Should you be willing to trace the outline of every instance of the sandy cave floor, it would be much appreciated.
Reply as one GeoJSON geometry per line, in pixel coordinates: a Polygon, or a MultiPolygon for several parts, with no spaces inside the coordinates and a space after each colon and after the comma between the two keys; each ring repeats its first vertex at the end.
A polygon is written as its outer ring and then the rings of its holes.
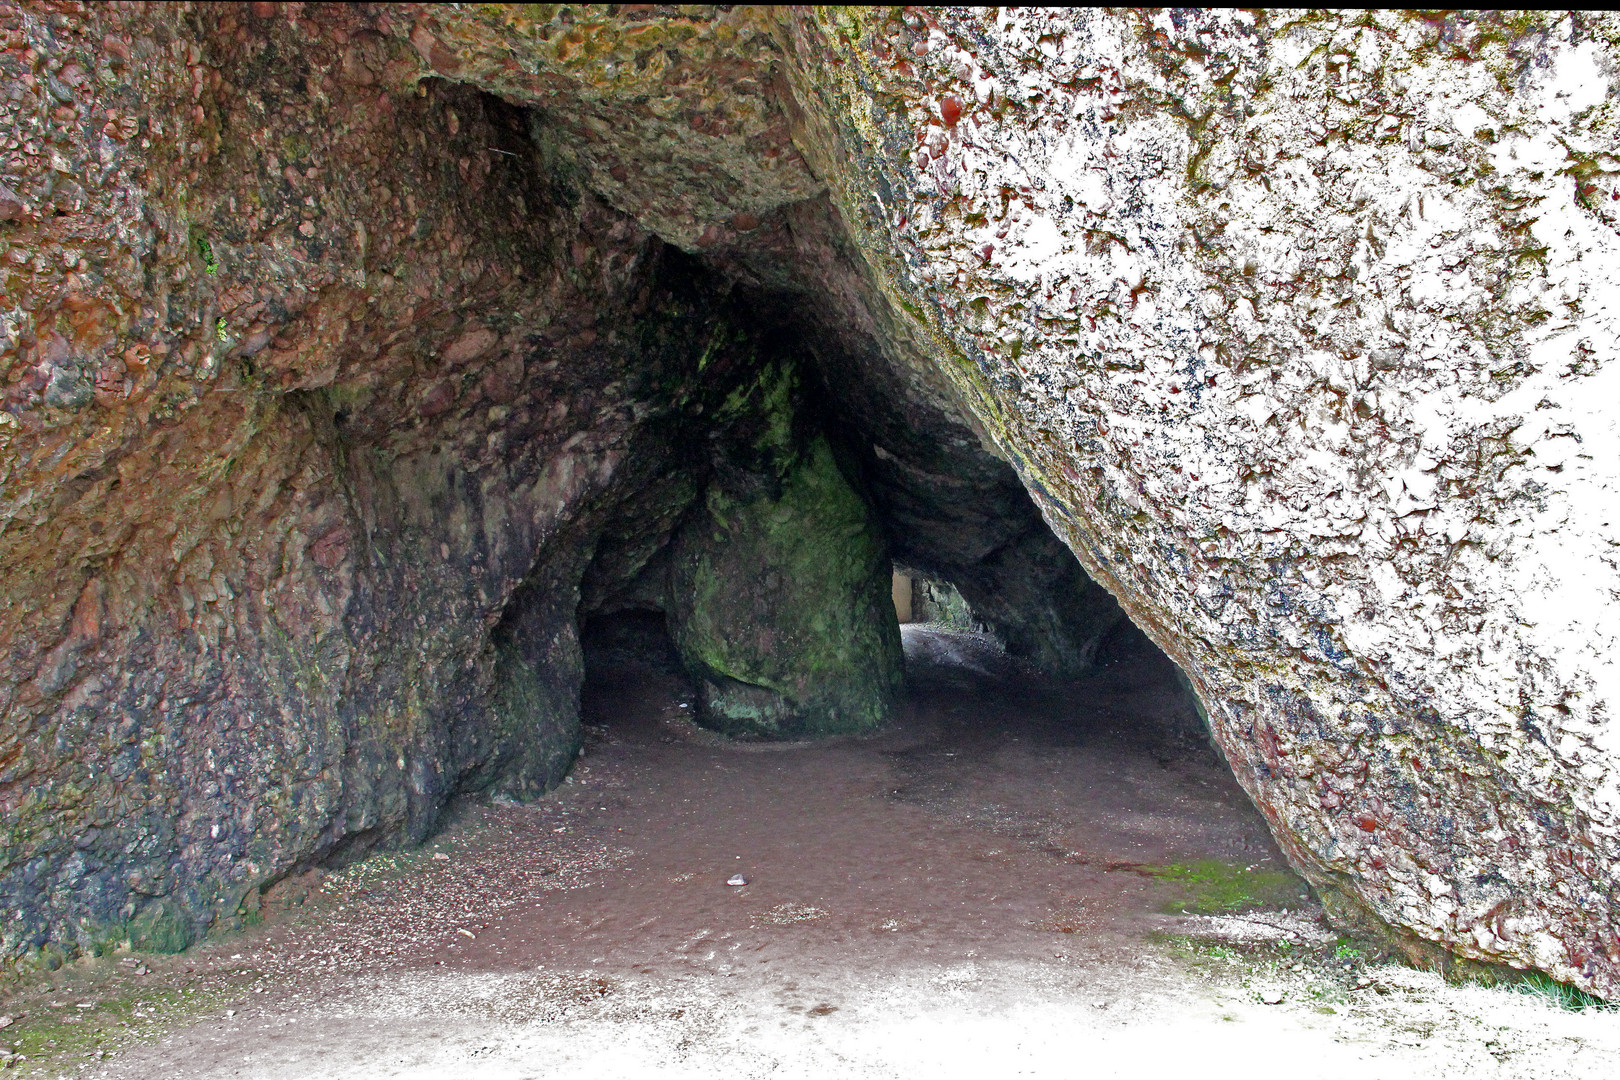
{"type": "Polygon", "coordinates": [[[875,737],[789,745],[733,743],[695,727],[683,683],[646,667],[615,667],[587,687],[587,751],[568,784],[536,805],[469,806],[428,846],[284,883],[266,904],[263,924],[173,957],[103,956],[7,989],[0,1042],[21,1074],[119,1077],[974,1077],[1251,1076],[1258,1066],[1302,1077],[1612,1077],[1620,1074],[1620,1012],[1571,1012],[1511,989],[1453,985],[1378,959],[1326,929],[1228,772],[1202,739],[1165,659],[1145,647],[1120,650],[1098,676],[1064,688],[1035,685],[979,638],[906,627],[912,697],[893,729],[875,737]]]}

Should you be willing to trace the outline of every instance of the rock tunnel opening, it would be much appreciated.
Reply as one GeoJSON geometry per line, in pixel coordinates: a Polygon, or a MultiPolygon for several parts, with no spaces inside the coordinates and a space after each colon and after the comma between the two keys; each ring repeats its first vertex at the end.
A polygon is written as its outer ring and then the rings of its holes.
{"type": "MultiPolygon", "coordinates": [[[[589,801],[576,821],[650,854],[657,867],[602,905],[592,904],[590,947],[656,970],[715,917],[714,901],[684,893],[686,880],[743,880],[769,903],[759,920],[839,918],[893,931],[929,925],[922,948],[998,950],[1033,925],[1043,933],[1113,935],[1175,903],[1206,914],[1300,901],[1302,888],[1216,752],[1176,669],[1053,535],[1012,469],[962,420],[906,384],[877,341],[828,330],[823,293],[740,280],[734,264],[658,249],[653,291],[682,300],[683,334],[669,333],[668,302],[657,340],[686,339],[700,359],[684,367],[675,353],[659,390],[641,411],[666,425],[631,441],[567,549],[566,574],[515,590],[493,634],[516,649],[505,679],[531,674],[542,689],[513,695],[565,752],[537,773],[536,785],[589,801]],[[994,885],[984,874],[1001,859],[1028,876],[1026,885],[994,885]],[[958,912],[989,897],[1013,901],[970,927],[958,912]],[[1175,884],[1182,872],[1222,883],[1216,891],[1175,884]],[[936,847],[932,834],[949,822],[961,830],[936,847]],[[554,715],[576,720],[572,731],[549,725],[554,715]]],[[[892,950],[840,957],[789,947],[778,960],[841,962],[849,971],[901,962],[892,950]]],[[[527,794],[496,778],[495,794],[527,794]]]]}
{"type": "MultiPolygon", "coordinates": [[[[547,671],[588,672],[595,652],[622,659],[639,648],[654,667],[678,667],[694,686],[697,719],[722,732],[752,738],[789,738],[869,732],[883,727],[903,696],[902,622],[931,621],[943,630],[979,633],[1037,678],[1072,681],[1092,673],[1109,656],[1156,650],[1050,530],[1014,472],[958,415],[905,387],[879,341],[829,333],[816,283],[767,288],[722,261],[692,257],[655,243],[655,291],[683,299],[680,314],[698,358],[664,355],[663,385],[649,378],[634,409],[652,417],[614,460],[614,476],[565,541],[553,542],[507,605],[492,635],[498,655],[497,692],[544,724],[570,710],[547,671]],[[570,625],[567,598],[578,597],[570,625]]],[[[542,788],[560,779],[556,762],[540,772],[542,788]]]]}
{"type": "MultiPolygon", "coordinates": [[[[1485,114],[1537,120],[1452,130],[1467,56],[1437,57],[1435,41],[1501,38],[1472,15],[1402,22],[1387,64],[1417,63],[1441,82],[1358,84],[1410,137],[1380,122],[1321,143],[1308,122],[1340,63],[1279,64],[1265,14],[714,7],[255,5],[9,5],[4,104],[19,133],[0,170],[0,243],[9,251],[0,344],[0,562],[6,569],[0,616],[0,959],[19,972],[125,947],[166,950],[251,921],[263,896],[305,875],[439,835],[449,806],[534,807],[578,775],[601,670],[638,651],[710,727],[757,746],[863,732],[897,770],[895,806],[960,780],[921,768],[932,736],[901,738],[926,698],[946,730],[961,680],[991,713],[1017,698],[1058,747],[1189,700],[1114,598],[1192,677],[1230,770],[1333,918],[1447,970],[1535,970],[1600,995],[1616,990],[1615,789],[1602,590],[1564,605],[1610,545],[1599,444],[1606,315],[1534,285],[1535,266],[1565,265],[1583,289],[1616,266],[1603,177],[1545,171],[1501,140],[1587,146],[1605,112],[1545,110],[1566,83],[1596,92],[1614,43],[1575,17],[1503,44],[1537,77],[1478,87],[1485,114]],[[1060,699],[1018,698],[973,634],[1047,680],[1125,694],[1082,724],[1060,699]],[[1223,97],[1191,133],[1164,103],[1199,100],[1209,41],[1262,111],[1223,97]],[[1479,310],[1435,317],[1399,281],[1490,282],[1479,310]],[[1278,163],[1344,155],[1368,183],[1274,185],[1278,163]],[[1547,246],[1523,262],[1521,204],[1555,208],[1547,246]],[[913,582],[902,603],[960,635],[900,623],[895,573],[913,582]]],[[[1328,15],[1286,29],[1314,57],[1340,31],[1328,15]]]]}
{"type": "MultiPolygon", "coordinates": [[[[578,709],[593,639],[621,612],[660,613],[669,643],[631,634],[652,653],[677,656],[705,723],[736,736],[784,740],[879,730],[905,701],[904,654],[893,599],[893,568],[949,585],[1010,656],[1060,680],[1084,675],[1125,616],[1048,528],[1001,449],[966,414],[876,291],[828,197],[818,193],[733,225],[694,254],[668,243],[595,194],[556,119],[466,87],[431,79],[395,103],[388,183],[370,173],[353,198],[378,200],[370,226],[341,242],[388,268],[287,292],[243,285],[247,314],[216,318],[205,348],[176,353],[165,378],[198,380],[169,443],[130,441],[120,468],[156,474],[146,501],[122,502],[120,471],[88,469],[77,482],[75,536],[127,517],[118,538],[157,536],[178,515],[203,521],[179,571],[158,562],[179,549],[136,538],[110,563],[82,564],[63,624],[76,628],[28,691],[41,718],[18,776],[79,773],[108,807],[148,799],[144,817],[108,818],[78,841],[50,828],[12,864],[16,911],[7,946],[18,959],[99,950],[110,940],[159,949],[250,918],[260,896],[290,878],[430,837],[458,797],[531,800],[563,783],[584,740],[578,709]],[[103,765],[86,724],[116,713],[123,752],[103,765]],[[155,633],[140,620],[169,609],[174,632],[155,633]]],[[[186,281],[228,272],[281,281],[294,263],[347,251],[324,234],[281,256],[253,248],[252,228],[223,195],[213,224],[186,232],[186,281]]],[[[248,184],[235,205],[302,205],[312,168],[268,174],[245,143],[215,163],[217,184],[248,184]]],[[[63,810],[46,782],[25,807],[40,822],[63,810]]],[[[230,74],[247,86],[265,75],[251,67],[230,74]]]]}

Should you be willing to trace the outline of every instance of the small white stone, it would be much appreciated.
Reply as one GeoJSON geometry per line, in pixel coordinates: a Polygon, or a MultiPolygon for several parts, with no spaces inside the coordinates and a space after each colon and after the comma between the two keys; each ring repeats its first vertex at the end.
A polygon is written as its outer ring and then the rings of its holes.
{"type": "Polygon", "coordinates": [[[1277,1005],[1282,1003],[1286,996],[1279,990],[1272,989],[1270,990],[1262,991],[1259,996],[1261,1001],[1268,1005],[1277,1005]]]}
{"type": "Polygon", "coordinates": [[[728,886],[745,886],[749,883],[747,878],[741,874],[733,874],[727,881],[728,886]]]}

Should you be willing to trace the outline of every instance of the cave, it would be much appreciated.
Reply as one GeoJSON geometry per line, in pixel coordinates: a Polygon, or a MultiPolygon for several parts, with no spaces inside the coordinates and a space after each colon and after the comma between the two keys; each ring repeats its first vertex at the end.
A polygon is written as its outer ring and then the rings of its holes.
{"type": "MultiPolygon", "coordinates": [[[[576,627],[598,625],[609,638],[617,614],[621,650],[654,615],[663,619],[668,641],[648,641],[655,654],[672,648],[699,689],[699,720],[728,734],[754,738],[856,733],[881,727],[899,700],[902,681],[894,587],[897,562],[926,583],[920,597],[951,597],[963,629],[980,628],[1044,677],[1074,679],[1089,673],[1099,644],[1126,616],[1051,533],[1009,465],[985,449],[959,418],[906,397],[871,340],[834,333],[805,314],[823,302],[811,289],[766,293],[739,285],[705,264],[665,248],[659,270],[721,312],[732,355],[707,347],[703,401],[653,404],[679,414],[678,427],[649,445],[649,457],[621,465],[626,475],[656,478],[614,496],[580,580],[576,627]]],[[[502,627],[526,617],[521,609],[504,613],[502,627]]]]}
{"type": "MultiPolygon", "coordinates": [[[[186,812],[127,822],[105,821],[64,865],[71,892],[48,894],[22,882],[15,949],[95,951],[124,934],[140,948],[184,945],[285,879],[432,836],[445,809],[460,798],[534,800],[564,781],[581,745],[579,703],[592,637],[676,665],[693,692],[697,722],[737,739],[796,739],[879,732],[904,700],[904,663],[892,588],[895,564],[940,584],[1005,653],[1039,678],[1074,680],[1091,672],[1098,647],[1126,616],[1053,534],[1006,457],[886,339],[834,208],[824,198],[799,201],[752,223],[719,253],[687,253],[597,202],[564,151],[568,120],[439,78],[417,83],[406,143],[450,142],[415,158],[425,177],[438,176],[470,234],[449,251],[488,249],[502,259],[492,287],[445,303],[407,293],[404,323],[381,339],[346,340],[376,317],[364,308],[328,311],[329,289],[296,313],[278,296],[246,305],[258,320],[217,339],[192,371],[216,382],[223,413],[200,425],[251,425],[209,473],[227,481],[206,512],[241,520],[300,470],[320,479],[272,513],[281,523],[196,556],[210,572],[178,589],[180,637],[131,628],[126,654],[102,644],[134,747],[101,768],[121,790],[130,779],[160,788],[151,739],[171,755],[186,812]],[[280,758],[313,752],[329,755],[324,781],[281,784],[272,840],[254,819],[280,758]],[[232,836],[246,851],[188,865],[161,841],[205,822],[209,842],[232,836]],[[187,655],[209,668],[187,695],[130,676],[139,665],[157,673],[187,655]],[[255,712],[273,701],[292,725],[269,742],[255,712]],[[216,606],[260,588],[261,610],[220,619],[216,606]],[[467,185],[461,147],[485,145],[485,176],[467,185]],[[289,540],[305,570],[300,588],[286,578],[289,540]]],[[[243,224],[222,217],[219,227],[189,226],[183,256],[207,278],[235,261],[243,224]]],[[[110,612],[135,600],[96,575],[73,607],[110,612]]],[[[61,651],[46,691],[83,679],[77,642],[61,651]]],[[[82,478],[120,515],[119,473],[106,466],[82,478]]],[[[371,307],[404,286],[369,280],[342,299],[371,307]]],[[[121,711],[66,694],[79,724],[121,711]]],[[[374,246],[422,240],[420,217],[405,235],[371,232],[374,246]]]]}
{"type": "Polygon", "coordinates": [[[1534,147],[1608,145],[1607,115],[1553,76],[1613,70],[1612,41],[1575,18],[1529,31],[1488,14],[1375,18],[1357,31],[1424,77],[1371,75],[1333,50],[1340,15],[1272,27],[1265,13],[245,4],[0,7],[7,136],[0,172],[0,559],[1,956],[24,973],[130,948],[173,952],[252,924],[266,895],[377,853],[421,850],[462,806],[542,806],[568,785],[591,736],[582,720],[629,666],[726,746],[836,745],[896,737],[920,703],[1028,683],[1056,732],[1113,670],[1151,674],[1163,729],[1123,736],[1213,765],[1271,838],[1248,838],[1304,880],[1333,923],[1435,969],[1494,977],[1529,970],[1599,995],[1615,989],[1617,837],[1607,641],[1614,605],[1571,600],[1569,580],[1612,577],[1601,414],[1614,337],[1593,304],[1616,241],[1608,165],[1541,166],[1534,147]],[[1325,100],[1368,113],[1313,135],[1325,100]],[[1463,121],[1445,101],[1485,101],[1463,121]]]}

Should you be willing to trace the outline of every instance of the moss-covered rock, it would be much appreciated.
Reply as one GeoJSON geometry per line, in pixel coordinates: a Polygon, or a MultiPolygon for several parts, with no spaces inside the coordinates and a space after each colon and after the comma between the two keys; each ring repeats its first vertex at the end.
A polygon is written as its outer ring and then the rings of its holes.
{"type": "Polygon", "coordinates": [[[128,933],[130,944],[137,949],[159,953],[177,953],[189,947],[197,939],[196,927],[192,918],[170,900],[152,900],[129,922],[128,933]]]}
{"type": "Polygon", "coordinates": [[[912,614],[915,622],[932,623],[951,629],[962,631],[983,631],[985,627],[956,587],[948,582],[918,578],[913,586],[912,601],[912,614]]]}
{"type": "Polygon", "coordinates": [[[672,637],[702,691],[704,721],[728,733],[773,737],[845,733],[872,729],[884,723],[903,679],[898,627],[889,600],[890,569],[870,508],[840,472],[827,439],[818,436],[781,478],[779,497],[764,490],[740,497],[719,483],[710,487],[703,511],[679,536],[673,574],[672,637]]]}

